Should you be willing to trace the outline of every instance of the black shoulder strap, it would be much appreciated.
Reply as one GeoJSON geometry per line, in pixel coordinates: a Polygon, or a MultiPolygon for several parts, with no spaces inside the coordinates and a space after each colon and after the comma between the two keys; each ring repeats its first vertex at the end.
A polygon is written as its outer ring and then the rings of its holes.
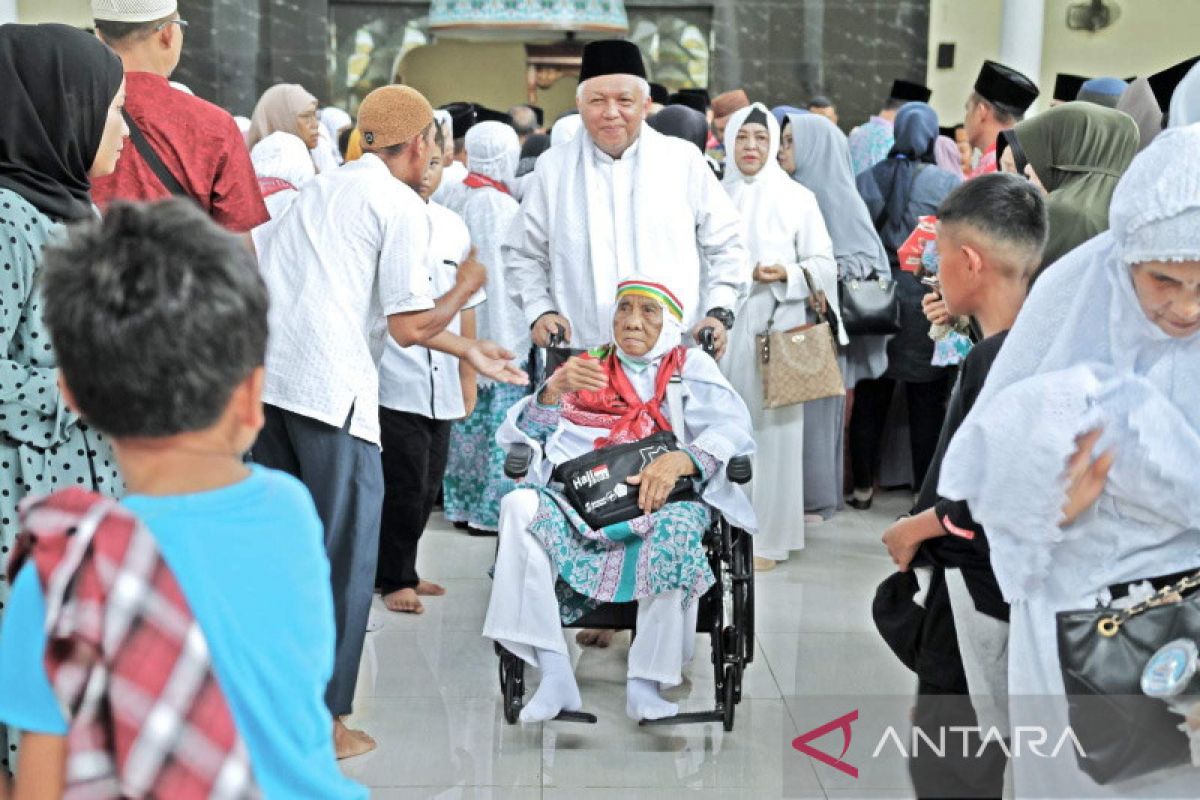
{"type": "Polygon", "coordinates": [[[169,170],[148,141],[127,110],[122,111],[129,130],[132,143],[142,158],[170,193],[174,196],[195,199],[181,184],[169,170]]]}

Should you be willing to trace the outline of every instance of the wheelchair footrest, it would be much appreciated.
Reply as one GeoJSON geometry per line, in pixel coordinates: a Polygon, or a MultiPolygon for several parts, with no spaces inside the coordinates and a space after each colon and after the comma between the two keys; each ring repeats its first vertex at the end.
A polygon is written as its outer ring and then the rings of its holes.
{"type": "Polygon", "coordinates": [[[699,712],[685,712],[669,717],[653,720],[644,719],[639,722],[639,726],[647,727],[714,722],[722,722],[724,718],[724,712],[718,710],[699,712]]]}
{"type": "Polygon", "coordinates": [[[588,724],[596,724],[598,719],[595,715],[587,712],[577,711],[567,711],[563,710],[555,717],[553,721],[573,722],[588,724]]]}

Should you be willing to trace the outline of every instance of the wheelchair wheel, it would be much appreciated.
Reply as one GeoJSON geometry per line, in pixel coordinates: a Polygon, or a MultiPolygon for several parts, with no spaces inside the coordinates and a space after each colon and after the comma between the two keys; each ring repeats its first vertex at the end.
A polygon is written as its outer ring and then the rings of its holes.
{"type": "Polygon", "coordinates": [[[755,609],[754,577],[752,547],[752,537],[744,531],[738,529],[733,551],[733,585],[734,615],[739,635],[739,651],[743,665],[754,661],[755,609]]]}
{"type": "Polygon", "coordinates": [[[723,703],[723,729],[728,732],[733,731],[736,706],[739,698],[736,696],[740,694],[740,671],[735,665],[731,665],[726,668],[725,674],[723,703]]]}
{"type": "Polygon", "coordinates": [[[523,704],[524,688],[524,662],[512,654],[503,652],[500,659],[500,670],[501,686],[504,704],[504,716],[507,723],[516,725],[523,704]]]}

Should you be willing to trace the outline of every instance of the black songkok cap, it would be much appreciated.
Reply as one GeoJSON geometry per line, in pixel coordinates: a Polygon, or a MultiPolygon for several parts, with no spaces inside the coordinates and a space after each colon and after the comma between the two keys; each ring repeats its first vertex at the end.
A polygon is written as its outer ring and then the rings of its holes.
{"type": "Polygon", "coordinates": [[[681,91],[670,95],[668,105],[680,105],[688,107],[702,114],[706,114],[707,108],[702,97],[694,93],[685,91],[681,91]]]}
{"type": "Polygon", "coordinates": [[[475,124],[486,121],[493,121],[500,122],[512,126],[512,120],[508,113],[498,111],[482,106],[477,106],[475,124]]]}
{"type": "Polygon", "coordinates": [[[651,99],[653,103],[666,106],[669,103],[670,93],[668,89],[662,84],[652,82],[648,85],[650,86],[651,99]]]}
{"type": "Polygon", "coordinates": [[[1172,97],[1178,85],[1200,58],[1200,56],[1194,56],[1148,77],[1148,82],[1160,108],[1164,113],[1168,112],[1172,97]]]}
{"type": "Polygon", "coordinates": [[[464,138],[468,130],[479,121],[478,116],[478,108],[474,103],[466,102],[453,102],[440,107],[440,109],[449,112],[452,118],[453,138],[458,139],[464,138]]]}
{"type": "Polygon", "coordinates": [[[703,88],[681,88],[677,94],[699,97],[704,106],[701,110],[703,114],[712,104],[712,99],[707,89],[703,88]]]}
{"type": "Polygon", "coordinates": [[[616,74],[626,74],[646,79],[646,72],[640,49],[633,43],[622,38],[589,42],[584,48],[579,82],[581,83],[595,77],[616,74]]]}
{"type": "Polygon", "coordinates": [[[1089,78],[1075,74],[1057,73],[1054,86],[1052,99],[1064,102],[1070,102],[1076,100],[1082,86],[1089,78]]]}
{"type": "Polygon", "coordinates": [[[753,124],[758,124],[768,128],[767,116],[760,107],[752,109],[743,122],[742,125],[753,124]]]}
{"type": "Polygon", "coordinates": [[[1013,69],[993,61],[985,60],[973,89],[986,100],[1020,110],[1024,114],[1040,94],[1038,88],[1028,77],[1013,69]]]}
{"type": "Polygon", "coordinates": [[[889,95],[889,99],[911,102],[928,102],[932,94],[932,90],[921,84],[903,80],[894,80],[889,95]]]}

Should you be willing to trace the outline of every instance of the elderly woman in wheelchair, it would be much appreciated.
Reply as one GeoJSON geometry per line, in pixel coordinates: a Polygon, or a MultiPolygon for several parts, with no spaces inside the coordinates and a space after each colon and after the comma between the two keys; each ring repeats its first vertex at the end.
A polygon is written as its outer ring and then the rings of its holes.
{"type": "Polygon", "coordinates": [[[715,582],[703,541],[719,514],[738,529],[753,530],[753,513],[743,493],[725,476],[727,462],[754,449],[749,411],[706,352],[682,347],[683,309],[667,287],[635,279],[619,284],[613,316],[613,344],[567,360],[537,391],[512,409],[497,439],[531,454],[526,483],[503,498],[493,587],[483,634],[542,673],[539,689],[520,713],[521,722],[543,721],[580,711],[582,703],[562,629],[604,603],[637,601],[636,635],[628,653],[627,714],[637,721],[675,717],[679,708],[661,697],[660,690],[680,684],[682,667],[693,655],[698,601],[715,582]]]}

